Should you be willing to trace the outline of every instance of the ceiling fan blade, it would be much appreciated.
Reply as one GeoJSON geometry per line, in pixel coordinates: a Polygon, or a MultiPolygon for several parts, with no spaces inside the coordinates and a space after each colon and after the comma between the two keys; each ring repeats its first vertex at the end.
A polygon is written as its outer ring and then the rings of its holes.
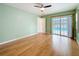
{"type": "Polygon", "coordinates": [[[35,7],[42,8],[39,6],[33,6],[35,7]]]}
{"type": "Polygon", "coordinates": [[[53,6],[51,5],[48,5],[46,6],[43,7],[46,8],[53,6]]]}

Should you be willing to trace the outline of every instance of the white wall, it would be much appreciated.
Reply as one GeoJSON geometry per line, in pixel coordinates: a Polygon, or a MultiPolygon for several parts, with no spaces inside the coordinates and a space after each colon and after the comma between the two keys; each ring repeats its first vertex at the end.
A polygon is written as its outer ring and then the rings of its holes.
{"type": "Polygon", "coordinates": [[[38,29],[38,33],[45,33],[45,18],[38,17],[37,21],[38,25],[37,27],[38,29]]]}

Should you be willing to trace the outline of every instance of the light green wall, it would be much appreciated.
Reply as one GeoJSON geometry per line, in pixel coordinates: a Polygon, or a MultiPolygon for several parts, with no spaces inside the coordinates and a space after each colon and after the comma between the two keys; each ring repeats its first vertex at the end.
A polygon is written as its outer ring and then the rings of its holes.
{"type": "Polygon", "coordinates": [[[0,5],[0,42],[2,42],[10,40],[24,36],[38,32],[37,31],[37,17],[39,17],[35,15],[24,11],[22,10],[20,10],[16,8],[1,4],[0,5]]]}
{"type": "Polygon", "coordinates": [[[46,31],[47,33],[51,33],[51,24],[50,21],[51,23],[51,18],[47,17],[46,18],[46,31]]]}
{"type": "Polygon", "coordinates": [[[78,25],[77,29],[78,27],[77,34],[77,42],[79,45],[79,9],[76,9],[76,11],[78,18],[77,18],[78,20],[77,25],[78,25]]]}
{"type": "Polygon", "coordinates": [[[77,34],[77,42],[79,45],[79,31],[77,34]]]}

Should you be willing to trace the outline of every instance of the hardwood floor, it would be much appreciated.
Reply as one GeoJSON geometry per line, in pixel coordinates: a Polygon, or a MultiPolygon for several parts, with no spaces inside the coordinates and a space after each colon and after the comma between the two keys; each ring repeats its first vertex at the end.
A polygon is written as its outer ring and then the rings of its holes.
{"type": "MultiPolygon", "coordinates": [[[[53,48],[56,48],[52,46],[54,46],[53,42],[54,43],[52,39],[52,35],[46,34],[36,34],[38,35],[34,35],[30,37],[25,38],[15,41],[1,45],[0,46],[0,56],[46,56],[59,55],[66,55],[68,54],[63,53],[65,54],[61,54],[64,49],[61,51],[60,46],[58,51],[53,48]],[[59,52],[60,51],[62,52],[59,52]]],[[[67,51],[70,52],[68,55],[75,55],[79,56],[79,48],[76,43],[75,41],[71,40],[70,51],[67,51]]],[[[67,52],[66,50],[65,48],[65,52],[67,52]]],[[[56,44],[58,44],[57,41],[56,44]]],[[[61,48],[63,48],[62,46],[61,48]]],[[[69,48],[68,46],[67,48],[69,48]]]]}

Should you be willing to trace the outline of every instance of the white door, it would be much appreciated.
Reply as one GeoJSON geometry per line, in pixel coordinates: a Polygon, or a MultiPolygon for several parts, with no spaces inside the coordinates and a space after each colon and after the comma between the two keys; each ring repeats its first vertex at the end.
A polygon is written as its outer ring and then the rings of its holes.
{"type": "Polygon", "coordinates": [[[37,28],[39,33],[45,33],[45,18],[41,18],[39,17],[37,21],[38,25],[37,28]]]}

